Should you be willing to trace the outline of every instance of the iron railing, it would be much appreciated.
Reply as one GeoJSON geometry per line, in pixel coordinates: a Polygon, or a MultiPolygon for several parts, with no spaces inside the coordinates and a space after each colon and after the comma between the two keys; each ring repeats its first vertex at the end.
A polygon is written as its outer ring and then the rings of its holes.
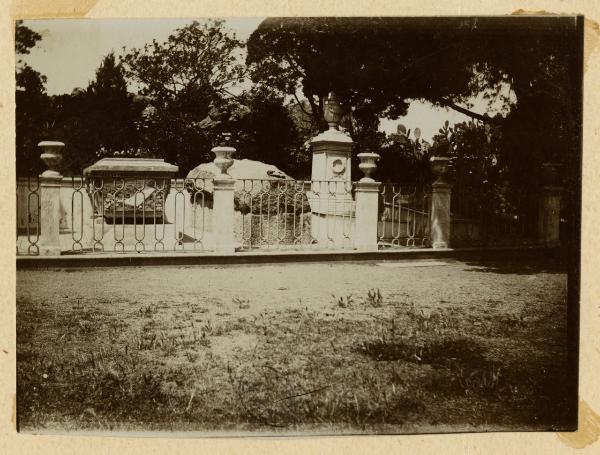
{"type": "MultiPolygon", "coordinates": [[[[154,179],[82,177],[64,177],[61,182],[60,195],[60,240],[62,254],[150,252],[208,252],[214,250],[215,240],[212,227],[213,185],[212,179],[195,178],[175,179],[154,179]]],[[[344,181],[306,181],[267,179],[236,180],[234,193],[235,215],[234,235],[240,251],[279,249],[352,249],[354,244],[354,183],[344,181]]],[[[19,180],[17,187],[17,254],[39,254],[40,220],[40,186],[37,178],[19,180]],[[22,220],[28,212],[27,222],[22,220]]]]}
{"type": "Polygon", "coordinates": [[[420,187],[389,183],[385,183],[380,186],[379,201],[378,242],[381,248],[414,247],[420,247],[429,246],[430,238],[430,209],[431,193],[428,187],[420,187]]]}
{"type": "MultiPolygon", "coordinates": [[[[90,252],[208,252],[215,250],[215,238],[212,223],[213,179],[196,178],[170,179],[71,177],[62,179],[60,191],[60,241],[62,254],[78,254],[90,252]]],[[[239,251],[299,249],[303,250],[354,249],[355,215],[355,184],[347,181],[303,181],[287,179],[245,179],[234,182],[234,237],[239,251]]],[[[458,246],[531,243],[535,242],[538,209],[535,198],[524,197],[515,203],[491,201],[474,192],[453,191],[451,200],[452,226],[451,245],[458,246]]],[[[429,188],[386,183],[380,186],[378,207],[377,240],[381,249],[404,247],[430,247],[430,215],[431,193],[429,188]]],[[[36,255],[40,253],[41,217],[40,179],[34,177],[17,179],[17,255],[36,255]]]]}
{"type": "Polygon", "coordinates": [[[16,199],[16,219],[17,217],[16,230],[17,239],[16,252],[17,255],[39,255],[40,226],[40,186],[39,177],[17,178],[16,199]]]}
{"type": "Polygon", "coordinates": [[[316,181],[243,179],[236,182],[235,204],[236,208],[236,223],[235,232],[243,250],[264,249],[344,249],[353,248],[354,210],[353,183],[344,181],[316,181]]]}
{"type": "Polygon", "coordinates": [[[536,198],[526,195],[503,198],[498,193],[486,194],[476,189],[463,189],[457,188],[452,192],[451,211],[453,221],[452,244],[456,246],[503,245],[534,244],[536,240],[538,213],[539,209],[536,198]]]}
{"type": "Polygon", "coordinates": [[[206,179],[135,179],[90,177],[92,178],[71,178],[70,214],[68,214],[71,237],[68,253],[98,252],[118,252],[209,251],[213,248],[212,239],[207,237],[209,220],[207,202],[207,192],[212,182],[206,179]]]}

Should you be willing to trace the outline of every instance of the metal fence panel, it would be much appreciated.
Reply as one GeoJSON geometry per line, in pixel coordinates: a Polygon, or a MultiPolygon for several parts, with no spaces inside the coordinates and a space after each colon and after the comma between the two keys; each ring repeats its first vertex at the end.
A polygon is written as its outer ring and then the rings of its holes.
{"type": "Polygon", "coordinates": [[[429,188],[403,185],[394,183],[385,183],[380,186],[378,232],[378,241],[381,248],[416,247],[422,247],[429,246],[430,236],[430,210],[431,194],[429,188]]]}
{"type": "Polygon", "coordinates": [[[16,199],[16,215],[17,221],[16,232],[17,238],[16,255],[39,255],[40,226],[40,184],[39,177],[17,178],[16,199]]]}

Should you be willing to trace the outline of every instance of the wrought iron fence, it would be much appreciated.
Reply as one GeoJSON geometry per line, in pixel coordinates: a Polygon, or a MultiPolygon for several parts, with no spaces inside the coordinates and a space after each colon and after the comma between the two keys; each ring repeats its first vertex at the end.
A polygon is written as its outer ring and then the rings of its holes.
{"type": "Polygon", "coordinates": [[[355,205],[353,194],[354,185],[350,182],[342,181],[319,181],[242,179],[237,181],[235,194],[236,220],[235,233],[243,250],[264,249],[344,249],[353,248],[354,213],[355,205]]]}
{"type": "Polygon", "coordinates": [[[536,242],[536,234],[538,214],[538,206],[537,199],[528,195],[518,195],[508,198],[503,196],[499,192],[485,193],[476,189],[459,189],[452,192],[451,209],[453,223],[452,244],[456,246],[499,245],[532,244],[536,242]]]}
{"type": "Polygon", "coordinates": [[[213,239],[209,236],[210,208],[207,202],[212,202],[212,182],[207,179],[135,179],[90,177],[92,178],[71,178],[71,191],[69,204],[63,204],[70,208],[69,220],[70,241],[65,250],[70,253],[101,252],[210,251],[213,247],[213,239]]]}
{"type": "Polygon", "coordinates": [[[428,187],[407,186],[391,183],[385,183],[380,186],[379,201],[378,242],[381,248],[414,247],[421,247],[428,246],[430,241],[430,210],[431,192],[428,187]]]}
{"type": "MultiPolygon", "coordinates": [[[[212,228],[213,184],[211,179],[154,179],[79,177],[69,177],[62,180],[60,191],[60,246],[63,254],[72,254],[112,252],[213,251],[215,241],[212,228]]],[[[234,196],[234,234],[240,251],[272,249],[352,249],[354,244],[354,184],[346,181],[327,181],[265,180],[246,179],[236,181],[234,196]]],[[[17,186],[17,254],[39,254],[40,224],[40,186],[38,178],[20,179],[17,186]]]]}
{"type": "Polygon", "coordinates": [[[16,252],[17,255],[39,255],[40,226],[40,186],[39,177],[17,178],[16,199],[16,219],[17,217],[16,230],[17,239],[16,252]]]}

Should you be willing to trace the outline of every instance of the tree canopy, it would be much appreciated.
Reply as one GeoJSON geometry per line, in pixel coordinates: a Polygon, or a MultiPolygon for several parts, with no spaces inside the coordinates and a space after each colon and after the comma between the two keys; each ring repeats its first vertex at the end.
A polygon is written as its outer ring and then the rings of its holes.
{"type": "Polygon", "coordinates": [[[104,154],[129,153],[140,147],[140,135],[138,129],[138,121],[145,103],[135,99],[134,95],[128,92],[123,70],[117,61],[114,54],[110,53],[104,57],[96,72],[95,77],[85,89],[76,90],[70,94],[51,97],[52,117],[52,126],[46,134],[65,142],[66,146],[64,168],[65,172],[79,174],[84,167],[88,166],[104,154]]]}
{"type": "MultiPolygon", "coordinates": [[[[230,130],[237,139],[238,157],[264,160],[297,177],[307,177],[310,153],[305,145],[324,126],[322,118],[324,101],[329,91],[335,91],[345,110],[342,126],[349,131],[357,145],[354,155],[367,148],[382,154],[379,178],[392,180],[429,178],[424,154],[406,146],[404,138],[379,131],[380,119],[404,117],[411,101],[419,100],[454,109],[480,122],[477,127],[459,127],[462,151],[455,159],[480,149],[484,123],[502,132],[494,139],[494,164],[515,189],[525,193],[540,185],[540,163],[551,159],[563,162],[565,180],[576,181],[579,158],[580,48],[576,18],[560,17],[477,18],[473,17],[423,18],[383,17],[361,18],[281,18],[265,19],[244,44],[219,20],[192,23],[173,32],[164,43],[153,41],[138,49],[126,49],[120,58],[105,56],[90,86],[67,95],[47,97],[44,87],[45,77],[22,63],[17,67],[17,168],[35,172],[30,163],[39,163],[35,144],[43,138],[65,140],[69,149],[67,164],[77,173],[100,154],[124,149],[164,158],[178,165],[182,173],[213,158],[210,151],[221,131],[230,130]],[[504,104],[505,111],[493,117],[473,110],[470,99],[483,92],[491,104],[504,104]]],[[[16,52],[25,55],[42,37],[17,22],[16,52]]],[[[428,153],[439,153],[444,142],[440,134],[428,153]]]]}
{"type": "Polygon", "coordinates": [[[243,76],[244,68],[238,55],[244,44],[225,28],[222,20],[210,20],[203,24],[196,21],[175,31],[163,44],[155,40],[139,49],[130,49],[121,59],[126,76],[139,93],[149,101],[151,107],[146,113],[146,147],[169,161],[179,164],[182,169],[189,169],[199,162],[210,160],[210,148],[216,134],[213,123],[205,121],[210,114],[217,117],[219,109],[227,105],[227,99],[232,97],[230,90],[243,76]]]}
{"type": "Polygon", "coordinates": [[[404,115],[411,100],[426,100],[436,105],[450,108],[486,123],[503,126],[503,131],[498,160],[513,163],[506,175],[514,184],[524,186],[538,184],[540,163],[551,159],[561,161],[574,177],[579,149],[579,121],[580,48],[576,17],[548,17],[481,18],[481,17],[409,18],[405,17],[365,18],[276,18],[264,20],[248,41],[247,61],[253,81],[265,83],[301,103],[304,96],[309,104],[308,113],[316,124],[321,120],[324,100],[329,91],[335,91],[353,118],[349,129],[360,148],[385,147],[385,139],[376,133],[380,118],[397,118],[404,115]],[[467,101],[482,92],[493,104],[508,88],[515,96],[506,113],[493,117],[472,111],[467,101]]]}
{"type": "Polygon", "coordinates": [[[327,17],[323,18],[276,18],[264,20],[248,41],[247,63],[251,66],[253,78],[292,96],[301,91],[310,103],[317,118],[322,115],[322,100],[332,89],[353,108],[368,106],[380,115],[395,118],[406,113],[407,100],[420,99],[470,112],[456,105],[485,89],[497,89],[500,83],[509,83],[518,97],[531,90],[533,84],[542,84],[565,77],[573,56],[576,21],[572,18],[508,18],[501,22],[496,18],[341,18],[327,17]]]}

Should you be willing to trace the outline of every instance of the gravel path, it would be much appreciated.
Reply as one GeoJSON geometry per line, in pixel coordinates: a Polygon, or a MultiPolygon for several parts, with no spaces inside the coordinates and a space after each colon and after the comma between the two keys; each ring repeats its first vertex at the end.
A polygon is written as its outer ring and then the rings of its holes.
{"type": "Polygon", "coordinates": [[[330,307],[333,296],[341,297],[365,298],[369,289],[379,289],[386,299],[407,298],[423,308],[460,305],[483,311],[501,302],[499,310],[510,312],[531,300],[544,296],[566,297],[566,274],[535,265],[525,266],[508,263],[492,264],[470,263],[454,261],[389,261],[389,262],[327,263],[272,265],[209,266],[78,269],[68,269],[49,272],[37,270],[17,271],[17,297],[33,301],[59,299],[75,300],[96,297],[111,305],[126,301],[147,304],[166,301],[176,304],[188,302],[202,303],[212,309],[211,302],[235,308],[234,299],[249,299],[252,312],[300,307],[318,311],[330,307]]]}

